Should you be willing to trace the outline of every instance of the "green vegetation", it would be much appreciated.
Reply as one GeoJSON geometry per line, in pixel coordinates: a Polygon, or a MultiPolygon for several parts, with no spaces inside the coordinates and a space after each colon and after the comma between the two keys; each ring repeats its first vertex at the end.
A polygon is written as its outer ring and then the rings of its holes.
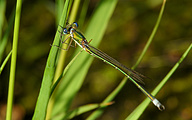
{"type": "MultiPolygon", "coordinates": [[[[85,0],[79,1],[66,0],[65,2],[59,0],[54,3],[50,1],[42,2],[32,1],[28,3],[24,1],[21,10],[21,1],[17,1],[17,5],[12,3],[7,3],[2,0],[0,3],[0,75],[0,111],[4,105],[8,106],[6,115],[7,120],[15,117],[12,111],[17,111],[21,119],[31,119],[35,120],[44,119],[70,119],[74,118],[81,119],[100,119],[104,120],[109,119],[154,119],[191,119],[191,87],[192,83],[191,78],[191,46],[191,22],[192,16],[189,14],[191,1],[178,1],[168,2],[159,0],[155,2],[151,0],[145,1],[129,1],[103,0],[98,2],[85,0]],[[108,65],[90,55],[77,46],[73,42],[68,51],[64,50],[69,46],[66,44],[60,44],[60,32],[67,22],[71,23],[75,21],[79,23],[79,28],[84,34],[88,41],[92,40],[90,44],[108,54],[127,66],[138,71],[150,78],[145,80],[145,88],[157,97],[166,108],[166,110],[161,112],[155,107],[150,102],[132,83],[119,72],[108,65]],[[62,46],[62,50],[55,46],[62,46]],[[15,6],[16,10],[12,10],[15,6]],[[12,41],[12,35],[14,40],[12,41]]],[[[0,114],[3,119],[6,117],[0,114]]],[[[63,40],[68,38],[63,36],[63,40]]]]}

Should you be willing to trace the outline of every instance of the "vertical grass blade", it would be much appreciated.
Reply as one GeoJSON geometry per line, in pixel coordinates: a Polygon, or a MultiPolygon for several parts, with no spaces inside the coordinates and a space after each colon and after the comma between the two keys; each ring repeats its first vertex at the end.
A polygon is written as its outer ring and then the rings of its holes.
{"type": "Polygon", "coordinates": [[[12,113],[13,99],[14,87],[15,77],[16,63],[17,53],[18,37],[19,33],[20,17],[22,4],[22,0],[17,0],[16,8],[15,19],[14,31],[13,40],[13,45],[12,50],[13,54],[12,52],[11,63],[10,74],[9,83],[8,94],[7,107],[6,120],[11,120],[12,118],[12,113]]]}
{"type": "MultiPolygon", "coordinates": [[[[40,91],[37,102],[34,115],[33,118],[33,120],[44,120],[46,116],[47,107],[50,96],[51,90],[52,85],[55,71],[55,66],[58,52],[58,48],[56,47],[52,47],[49,54],[47,61],[46,67],[44,73],[44,74],[40,91]]],[[[67,17],[68,11],[70,9],[70,5],[69,7],[70,0],[66,0],[63,11],[62,16],[60,20],[60,23],[61,25],[64,24],[67,17]]],[[[59,46],[60,40],[59,42],[60,34],[61,33],[57,32],[55,37],[54,40],[53,45],[59,46]]]]}
{"type": "MultiPolygon", "coordinates": [[[[60,79],[60,77],[64,68],[65,59],[67,54],[67,51],[65,50],[61,50],[60,53],[57,66],[54,78],[54,82],[55,84],[56,80],[60,79]]],[[[80,3],[80,0],[76,1],[74,1],[71,12],[69,21],[68,22],[70,23],[74,21],[75,21],[76,15],[78,11],[78,7],[80,3]]],[[[49,102],[48,108],[47,115],[46,119],[49,119],[52,112],[52,110],[54,103],[55,96],[54,93],[51,97],[50,101],[49,102]]],[[[68,44],[67,46],[67,44],[62,44],[62,48],[65,49],[67,49],[68,44]]],[[[71,39],[69,39],[65,42],[68,43],[68,41],[71,39]]],[[[65,39],[67,39],[66,35],[64,38],[65,39]]],[[[58,82],[61,80],[57,81],[58,82]]]]}
{"type": "Polygon", "coordinates": [[[56,25],[57,27],[60,21],[63,9],[64,4],[64,0],[56,0],[56,7],[55,5],[56,13],[56,25]]]}

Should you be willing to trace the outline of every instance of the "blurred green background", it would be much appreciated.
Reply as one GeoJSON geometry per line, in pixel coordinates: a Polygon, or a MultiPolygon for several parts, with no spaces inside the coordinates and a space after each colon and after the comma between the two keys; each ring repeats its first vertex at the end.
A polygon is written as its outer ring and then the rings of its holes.
{"type": "MultiPolygon", "coordinates": [[[[17,64],[14,99],[14,114],[20,116],[20,119],[31,119],[34,109],[39,91],[47,57],[53,41],[57,26],[55,18],[55,5],[54,1],[37,0],[29,1],[25,0],[23,3],[21,17],[17,64]]],[[[155,36],[154,40],[141,63],[136,70],[141,73],[151,78],[151,80],[144,81],[146,90],[152,91],[156,85],[160,82],[179,59],[192,41],[192,17],[191,13],[192,9],[192,1],[188,0],[177,1],[173,0],[168,0],[165,6],[165,8],[161,23],[155,36]]],[[[103,51],[130,68],[133,64],[134,65],[149,37],[156,22],[161,6],[162,1],[158,0],[154,1],[150,0],[145,1],[141,0],[119,0],[114,13],[109,23],[104,37],[99,47],[103,51]]],[[[170,79],[165,85],[156,97],[165,105],[166,110],[161,112],[151,104],[149,106],[143,114],[140,119],[146,120],[158,120],[162,119],[169,120],[188,120],[192,119],[192,68],[192,51],[190,53],[170,79]]],[[[71,109],[78,107],[78,106],[93,103],[99,103],[118,85],[124,76],[119,72],[108,65],[95,58],[81,89],[75,98],[71,109]]],[[[107,108],[100,120],[123,120],[144,100],[145,96],[129,81],[116,98],[114,99],[115,103],[107,108]]],[[[7,96],[10,62],[10,60],[0,76],[0,120],[3,115],[5,108],[7,96]]],[[[97,0],[90,1],[84,24],[79,23],[81,31],[84,32],[94,10],[97,6],[99,1],[97,0]]],[[[7,1],[6,12],[6,16],[8,19],[15,5],[16,1],[7,1]]],[[[11,49],[12,37],[11,34],[3,57],[3,60],[11,49]]],[[[67,63],[71,60],[72,54],[75,48],[71,47],[67,55],[67,63]]],[[[90,111],[73,119],[85,119],[91,112],[90,111]]],[[[79,11],[80,12],[82,8],[80,6],[79,11]]]]}

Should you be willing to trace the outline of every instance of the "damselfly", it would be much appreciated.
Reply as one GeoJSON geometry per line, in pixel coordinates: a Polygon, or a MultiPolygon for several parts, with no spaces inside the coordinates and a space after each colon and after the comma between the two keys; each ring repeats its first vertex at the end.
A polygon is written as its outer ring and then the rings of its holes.
{"type": "MultiPolygon", "coordinates": [[[[76,44],[80,46],[80,47],[91,55],[95,57],[100,59],[106,63],[107,63],[112,66],[116,69],[120,71],[122,73],[142,91],[152,102],[159,110],[164,110],[165,108],[157,99],[143,88],[139,83],[143,83],[143,78],[145,78],[145,76],[127,67],[120,63],[116,60],[100,50],[90,45],[89,46],[90,41],[89,43],[81,32],[77,30],[78,25],[75,21],[73,24],[69,24],[65,27],[61,33],[61,35],[64,35],[69,34],[73,41],[75,41],[76,44]]],[[[63,44],[66,41],[62,41],[63,44]]],[[[70,43],[71,45],[71,42],[70,43]]]]}

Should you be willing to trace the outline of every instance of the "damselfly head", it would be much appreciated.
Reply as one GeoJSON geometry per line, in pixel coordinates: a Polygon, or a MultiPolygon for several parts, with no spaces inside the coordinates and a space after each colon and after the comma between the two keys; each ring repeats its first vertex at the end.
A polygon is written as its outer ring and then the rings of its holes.
{"type": "Polygon", "coordinates": [[[70,32],[72,29],[76,29],[78,27],[78,23],[74,22],[71,24],[66,25],[65,29],[64,27],[63,30],[63,34],[70,34],[70,32]]]}

